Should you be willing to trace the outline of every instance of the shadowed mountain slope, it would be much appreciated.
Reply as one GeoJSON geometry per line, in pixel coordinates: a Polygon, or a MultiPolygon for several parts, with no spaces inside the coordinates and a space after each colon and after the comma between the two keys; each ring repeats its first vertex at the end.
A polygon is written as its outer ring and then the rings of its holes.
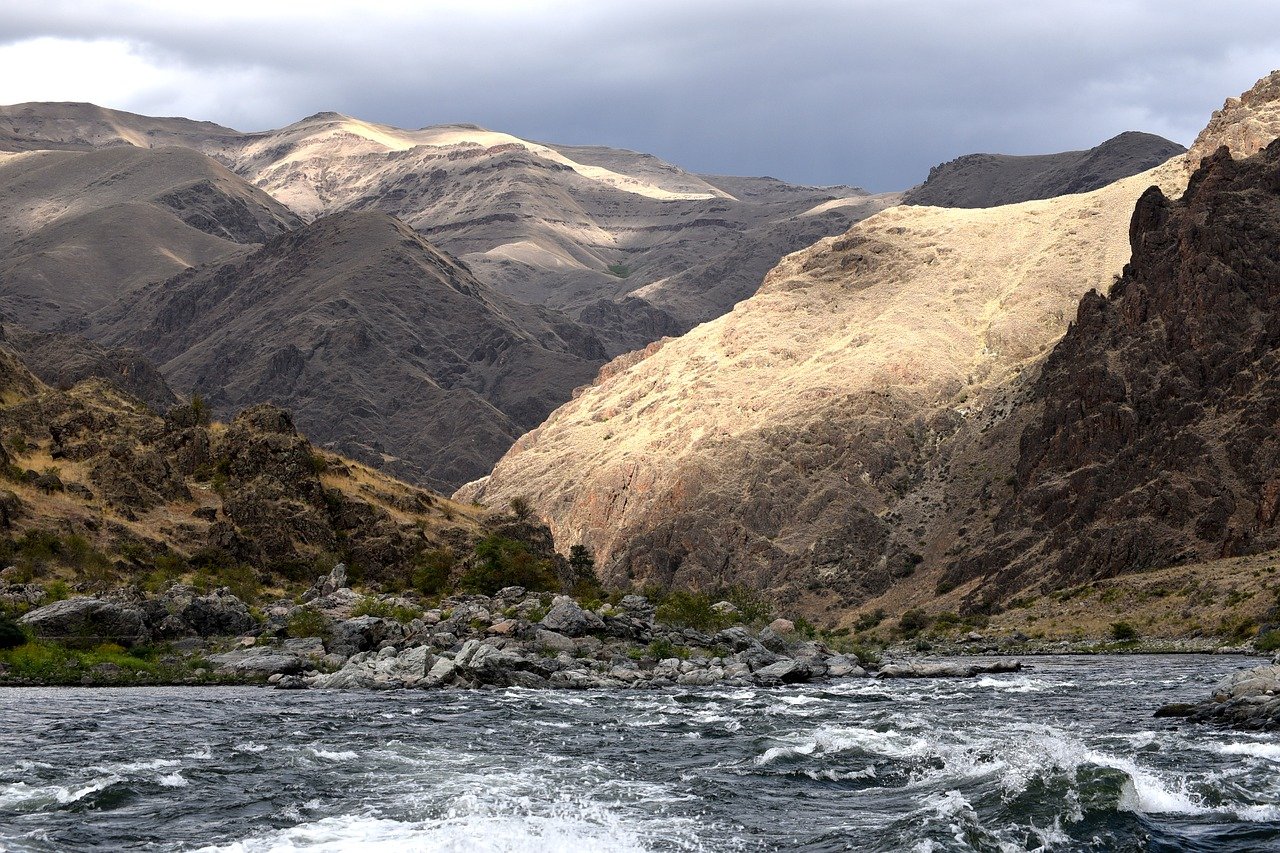
{"type": "Polygon", "coordinates": [[[263,242],[301,223],[288,209],[200,153],[178,148],[148,149],[117,147],[90,151],[38,151],[0,156],[0,291],[8,317],[32,328],[50,328],[102,307],[145,283],[165,279],[191,266],[244,253],[248,244],[263,242]]]}
{"type": "Polygon", "coordinates": [[[464,266],[434,248],[411,229],[386,214],[367,212],[330,216],[278,238],[247,257],[188,271],[94,316],[90,332],[100,341],[134,346],[157,362],[175,388],[202,394],[218,413],[229,413],[255,402],[270,400],[293,410],[301,427],[318,442],[431,484],[454,485],[483,473],[519,434],[540,422],[575,386],[589,382],[606,355],[594,335],[556,312],[518,304],[478,282],[464,266]]]}
{"type": "Polygon", "coordinates": [[[1152,134],[1130,131],[1118,135],[1089,150],[1040,155],[1019,156],[992,154],[970,154],[933,167],[925,183],[906,192],[902,198],[905,204],[965,208],[991,207],[1090,191],[1150,169],[1187,150],[1184,146],[1152,134]]]}

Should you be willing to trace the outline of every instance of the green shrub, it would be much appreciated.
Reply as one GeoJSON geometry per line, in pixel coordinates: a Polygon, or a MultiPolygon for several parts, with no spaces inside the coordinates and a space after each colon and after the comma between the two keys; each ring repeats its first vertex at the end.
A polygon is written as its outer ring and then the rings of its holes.
{"type": "Polygon", "coordinates": [[[194,414],[197,424],[208,427],[211,422],[211,411],[207,403],[199,392],[192,395],[190,404],[194,414]]]}
{"type": "Polygon", "coordinates": [[[861,614],[855,623],[854,628],[855,632],[863,632],[875,628],[885,619],[887,615],[883,609],[877,608],[875,611],[861,614]]]}
{"type": "Polygon", "coordinates": [[[1130,623],[1122,621],[1111,624],[1111,635],[1114,640],[1120,642],[1130,642],[1138,639],[1139,634],[1136,628],[1130,623]]]}
{"type": "Polygon", "coordinates": [[[474,547],[475,561],[459,580],[458,586],[461,591],[491,595],[507,586],[521,586],[530,591],[556,590],[559,586],[548,562],[533,555],[524,543],[494,534],[482,540],[474,547]]]}
{"type": "Polygon", "coordinates": [[[660,638],[651,642],[648,647],[648,654],[656,660],[662,660],[673,658],[684,660],[688,659],[692,653],[688,647],[673,645],[668,639],[660,638]]]}
{"type": "Polygon", "coordinates": [[[922,609],[911,609],[902,614],[899,620],[899,629],[905,638],[913,638],[929,626],[931,619],[922,609]]]}
{"type": "Polygon", "coordinates": [[[325,616],[317,611],[308,609],[302,609],[290,617],[286,624],[286,632],[290,638],[324,637],[328,634],[329,624],[325,616]]]}
{"type": "Polygon", "coordinates": [[[532,515],[533,511],[531,503],[526,497],[518,495],[512,498],[509,503],[512,514],[520,521],[527,521],[532,515]]]}
{"type": "Polygon", "coordinates": [[[1255,642],[1255,646],[1259,651],[1266,652],[1272,652],[1280,650],[1280,630],[1270,630],[1260,635],[1255,642]]]}
{"type": "Polygon", "coordinates": [[[374,596],[364,596],[355,606],[353,610],[353,616],[371,616],[381,618],[391,618],[394,608],[391,602],[378,599],[374,596]]]}
{"type": "Polygon", "coordinates": [[[46,598],[44,603],[47,604],[65,600],[70,597],[71,593],[70,588],[66,582],[60,579],[53,581],[45,586],[46,598]]]}
{"type": "Polygon", "coordinates": [[[774,613],[772,603],[759,591],[740,586],[734,586],[725,591],[722,598],[733,604],[739,611],[741,621],[748,624],[763,624],[772,620],[774,613]]]}
{"type": "Polygon", "coordinates": [[[628,278],[632,272],[628,265],[619,263],[620,264],[613,264],[608,266],[608,271],[613,275],[622,279],[628,278]]]}
{"type": "Polygon", "coordinates": [[[603,588],[595,571],[595,560],[590,551],[583,544],[571,545],[568,563],[573,573],[573,582],[570,589],[570,594],[581,601],[599,599],[603,594],[603,588]]]}
{"type": "Polygon", "coordinates": [[[262,584],[255,569],[248,565],[235,562],[209,564],[199,570],[193,580],[193,585],[199,590],[206,592],[219,587],[226,587],[236,596],[247,603],[255,603],[261,594],[262,584]]]}
{"type": "Polygon", "coordinates": [[[0,615],[0,649],[12,649],[26,644],[29,638],[20,625],[6,617],[0,615]]]}
{"type": "Polygon", "coordinates": [[[686,627],[704,631],[719,630],[733,623],[733,618],[721,614],[712,609],[713,599],[706,594],[679,590],[668,593],[655,610],[655,617],[658,622],[678,627],[686,627]]]}
{"type": "Polygon", "coordinates": [[[457,561],[454,551],[450,548],[446,547],[423,552],[417,557],[412,574],[412,586],[426,596],[436,596],[444,593],[449,589],[451,576],[457,561]]]}

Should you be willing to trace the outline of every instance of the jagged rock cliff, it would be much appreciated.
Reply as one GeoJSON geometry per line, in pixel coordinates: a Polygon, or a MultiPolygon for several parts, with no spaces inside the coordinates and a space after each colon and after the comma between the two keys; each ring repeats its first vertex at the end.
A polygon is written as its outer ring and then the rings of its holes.
{"type": "Polygon", "coordinates": [[[1171,201],[1155,187],[1138,200],[1130,228],[1132,259],[1108,297],[1092,292],[1081,301],[1075,322],[1046,360],[1025,404],[1035,412],[1020,437],[1013,495],[996,511],[993,537],[979,536],[951,568],[950,581],[957,584],[983,573],[989,586],[1016,588],[1033,583],[1059,585],[1199,559],[1239,555],[1280,546],[1276,525],[1280,500],[1280,272],[1280,140],[1250,159],[1235,161],[1225,147],[1203,162],[1180,200],[1171,201]]]}

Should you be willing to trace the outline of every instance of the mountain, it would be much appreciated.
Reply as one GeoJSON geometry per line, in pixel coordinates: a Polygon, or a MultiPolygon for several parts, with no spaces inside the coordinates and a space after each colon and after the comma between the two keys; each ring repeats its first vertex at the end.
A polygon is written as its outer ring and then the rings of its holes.
{"type": "Polygon", "coordinates": [[[109,344],[135,347],[157,363],[175,388],[200,393],[219,416],[265,400],[290,408],[307,435],[317,442],[426,483],[453,486],[484,473],[517,436],[540,422],[579,385],[589,382],[606,355],[595,335],[555,311],[519,304],[479,282],[464,265],[436,249],[409,227],[382,212],[348,212],[326,217],[276,238],[250,255],[182,272],[92,316],[88,334],[109,344]]]}
{"type": "Polygon", "coordinates": [[[162,280],[193,266],[235,256],[301,223],[288,209],[203,155],[186,149],[115,147],[101,150],[51,151],[0,154],[0,292],[8,318],[35,329],[49,329],[99,309],[148,282],[162,280]]]}
{"type": "MultiPolygon", "coordinates": [[[[782,261],[756,293],[728,314],[679,338],[618,359],[603,369],[596,383],[515,444],[489,477],[458,490],[458,498],[495,504],[523,495],[552,528],[562,547],[581,542],[595,551],[606,578],[703,587],[748,583],[833,620],[849,618],[850,605],[875,600],[901,608],[930,602],[951,586],[943,570],[980,543],[983,517],[996,512],[1012,486],[1034,376],[1089,290],[1107,293],[1129,256],[1128,226],[1134,206],[1152,184],[1172,198],[1186,185],[1186,166],[1182,157],[1095,191],[989,209],[893,207],[782,261]]],[[[1254,116],[1275,116],[1280,103],[1249,97],[1254,116]]]]}
{"type": "Polygon", "coordinates": [[[56,388],[66,388],[91,378],[104,379],[121,391],[139,399],[156,411],[166,411],[180,402],[156,367],[135,350],[124,348],[106,348],[80,336],[60,333],[38,333],[10,325],[0,327],[0,345],[7,347],[43,382],[56,388]]]}
{"type": "Polygon", "coordinates": [[[902,198],[905,204],[963,208],[991,207],[1090,191],[1153,168],[1186,151],[1185,147],[1156,135],[1130,131],[1118,135],[1091,149],[1042,155],[1017,156],[993,154],[969,154],[933,167],[924,183],[907,191],[902,198]]]}
{"type": "Polygon", "coordinates": [[[307,220],[351,209],[390,213],[423,233],[433,244],[465,262],[484,283],[522,302],[560,309],[593,327],[614,356],[718,315],[752,292],[781,254],[846,229],[853,222],[896,202],[897,194],[875,196],[851,187],[801,187],[769,179],[730,179],[694,175],[651,156],[618,149],[543,144],[470,125],[444,125],[409,131],[333,113],[320,113],[278,130],[246,134],[208,123],[145,117],[84,104],[26,104],[0,108],[0,147],[82,147],[182,145],[209,155],[307,220]]]}
{"type": "Polygon", "coordinates": [[[1154,187],[1139,199],[1130,228],[1132,259],[1108,296],[1092,292],[1081,301],[1075,321],[1046,360],[1024,403],[1028,423],[1020,435],[1013,493],[998,507],[992,524],[954,564],[946,579],[957,587],[982,574],[990,585],[1068,584],[1190,561],[1242,555],[1280,547],[1280,371],[1280,140],[1253,157],[1236,162],[1225,147],[1202,162],[1181,199],[1172,201],[1154,187]]]}
{"type": "Polygon", "coordinates": [[[229,424],[210,424],[200,408],[182,404],[160,415],[96,377],[63,389],[49,388],[29,372],[13,350],[0,344],[0,541],[20,567],[6,575],[11,582],[23,571],[49,576],[59,563],[74,571],[73,579],[99,588],[121,583],[166,585],[181,574],[218,587],[229,581],[260,587],[311,581],[321,566],[340,558],[368,583],[388,582],[402,589],[422,551],[465,543],[478,527],[479,513],[348,460],[319,451],[298,434],[288,413],[266,404],[239,413],[229,424]]]}

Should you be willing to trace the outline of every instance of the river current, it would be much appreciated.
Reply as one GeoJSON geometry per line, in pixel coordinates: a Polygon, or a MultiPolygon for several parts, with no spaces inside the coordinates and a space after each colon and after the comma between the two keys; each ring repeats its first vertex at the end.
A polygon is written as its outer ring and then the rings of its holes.
{"type": "Polygon", "coordinates": [[[1237,657],[1031,658],[1029,671],[960,681],[847,681],[793,688],[738,688],[616,692],[526,691],[283,692],[252,688],[0,689],[0,850],[9,851],[509,851],[1114,851],[1280,851],[1280,736],[1235,733],[1151,718],[1161,703],[1201,699],[1217,677],[1250,663],[1237,657]]]}

